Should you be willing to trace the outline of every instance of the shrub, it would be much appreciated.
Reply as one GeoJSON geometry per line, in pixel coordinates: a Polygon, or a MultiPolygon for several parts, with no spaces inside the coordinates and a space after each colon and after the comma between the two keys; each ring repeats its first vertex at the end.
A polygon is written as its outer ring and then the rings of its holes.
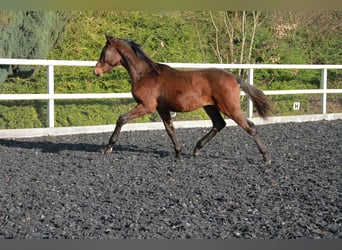
{"type": "MultiPolygon", "coordinates": [[[[57,45],[61,40],[69,14],[58,11],[14,11],[4,12],[0,12],[0,29],[1,33],[0,40],[0,57],[7,58],[45,59],[47,56],[49,51],[57,45]]],[[[0,67],[0,82],[4,82],[9,74],[10,75],[25,77],[30,77],[35,73],[38,68],[37,66],[29,66],[21,65],[17,66],[13,65],[4,65],[0,67]]]]}

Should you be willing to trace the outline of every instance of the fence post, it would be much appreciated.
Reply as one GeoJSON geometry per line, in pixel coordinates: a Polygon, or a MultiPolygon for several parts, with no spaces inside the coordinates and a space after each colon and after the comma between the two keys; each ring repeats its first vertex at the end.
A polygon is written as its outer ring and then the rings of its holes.
{"type": "Polygon", "coordinates": [[[50,96],[49,100],[48,101],[48,124],[49,128],[53,128],[54,126],[54,96],[53,98],[54,92],[54,65],[49,65],[48,68],[48,93],[50,96]]]}
{"type": "MultiPolygon", "coordinates": [[[[327,90],[327,68],[323,68],[325,69],[322,69],[322,74],[321,85],[321,89],[325,91],[327,90]]],[[[328,93],[324,92],[321,97],[321,100],[322,114],[326,114],[327,112],[327,94],[328,93]]]]}
{"type": "MultiPolygon", "coordinates": [[[[252,85],[253,85],[254,79],[254,70],[253,68],[249,68],[248,71],[248,83],[252,85]]],[[[253,116],[253,103],[251,99],[249,97],[248,100],[248,118],[252,118],[253,116]]]]}

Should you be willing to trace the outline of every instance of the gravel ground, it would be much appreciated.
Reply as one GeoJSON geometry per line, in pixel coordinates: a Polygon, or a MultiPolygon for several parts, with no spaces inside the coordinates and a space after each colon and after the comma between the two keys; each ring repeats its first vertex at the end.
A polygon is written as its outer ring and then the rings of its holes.
{"type": "Polygon", "coordinates": [[[99,153],[107,143],[110,133],[36,138],[11,140],[0,139],[0,238],[28,239],[93,238],[169,238],[173,239],[186,238],[257,238],[261,239],[278,238],[342,238],[341,186],[342,120],[304,123],[293,123],[257,126],[262,138],[269,147],[273,160],[270,166],[265,166],[253,140],[238,127],[227,127],[204,148],[200,157],[194,159],[191,154],[195,143],[209,129],[178,129],[177,133],[184,146],[182,158],[175,161],[172,144],[165,131],[131,132],[122,132],[119,143],[111,154],[103,155],[99,153]]]}

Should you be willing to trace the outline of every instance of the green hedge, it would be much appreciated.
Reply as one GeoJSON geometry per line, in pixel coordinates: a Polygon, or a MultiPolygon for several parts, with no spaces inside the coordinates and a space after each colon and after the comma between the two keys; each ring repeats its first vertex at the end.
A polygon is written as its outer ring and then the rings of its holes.
{"type": "MultiPolygon", "coordinates": [[[[96,11],[68,12],[49,11],[39,12],[26,11],[8,12],[0,11],[0,57],[16,57],[43,58],[48,49],[47,59],[80,60],[97,60],[105,41],[104,34],[109,33],[118,37],[134,40],[142,45],[147,54],[155,61],[168,62],[217,63],[216,46],[215,42],[216,34],[208,12],[176,12],[172,11],[150,12],[118,12],[96,11]],[[21,49],[13,49],[21,45],[21,49]]],[[[289,13],[290,18],[286,19],[286,11],[277,13],[262,13],[262,22],[258,25],[252,55],[251,63],[308,64],[342,64],[341,55],[338,49],[342,47],[340,22],[341,16],[340,12],[323,13],[289,13]],[[296,23],[296,30],[288,30],[284,37],[277,37],[277,28],[292,21],[296,23]]],[[[55,112],[55,126],[73,126],[111,124],[123,113],[135,105],[132,100],[122,100],[84,100],[56,101],[55,112]]],[[[129,92],[131,87],[129,76],[123,68],[118,68],[100,78],[93,75],[91,67],[62,67],[55,67],[55,93],[108,93],[129,92]]],[[[320,70],[279,70],[257,69],[254,74],[254,84],[264,90],[293,89],[317,89],[320,85],[320,70]]],[[[47,127],[47,101],[23,102],[8,102],[0,101],[0,128],[47,127]]],[[[320,95],[315,95],[271,96],[277,108],[277,115],[290,115],[320,112],[320,95]],[[301,100],[301,111],[292,111],[293,102],[301,100]]],[[[46,67],[41,67],[33,77],[24,79],[13,76],[0,84],[0,93],[47,93],[46,67]]],[[[328,88],[342,88],[342,70],[328,70],[328,88]]],[[[342,112],[342,98],[338,95],[328,95],[328,112],[342,112]]],[[[195,112],[177,114],[174,120],[208,119],[204,111],[200,110],[195,112]]],[[[219,38],[221,50],[228,50],[227,33],[224,29],[225,25],[221,19],[219,38]]],[[[241,48],[241,41],[237,26],[235,30],[234,50],[237,56],[241,48]]],[[[154,114],[136,120],[136,122],[159,121],[158,115],[154,114]]],[[[1,67],[0,72],[0,80],[6,78],[3,72],[9,72],[9,67],[1,67]]],[[[247,111],[247,99],[242,96],[242,108],[247,111]]],[[[251,13],[246,16],[250,21],[251,13]]],[[[228,13],[232,17],[236,13],[228,13]]],[[[239,72],[234,70],[235,75],[239,72]]]]}

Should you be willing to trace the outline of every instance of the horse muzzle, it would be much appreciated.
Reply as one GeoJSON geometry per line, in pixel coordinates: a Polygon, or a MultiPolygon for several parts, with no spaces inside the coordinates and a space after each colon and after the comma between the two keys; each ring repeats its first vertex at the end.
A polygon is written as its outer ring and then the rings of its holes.
{"type": "Polygon", "coordinates": [[[102,70],[96,67],[93,69],[94,74],[97,76],[102,76],[104,73],[102,70]]]}

